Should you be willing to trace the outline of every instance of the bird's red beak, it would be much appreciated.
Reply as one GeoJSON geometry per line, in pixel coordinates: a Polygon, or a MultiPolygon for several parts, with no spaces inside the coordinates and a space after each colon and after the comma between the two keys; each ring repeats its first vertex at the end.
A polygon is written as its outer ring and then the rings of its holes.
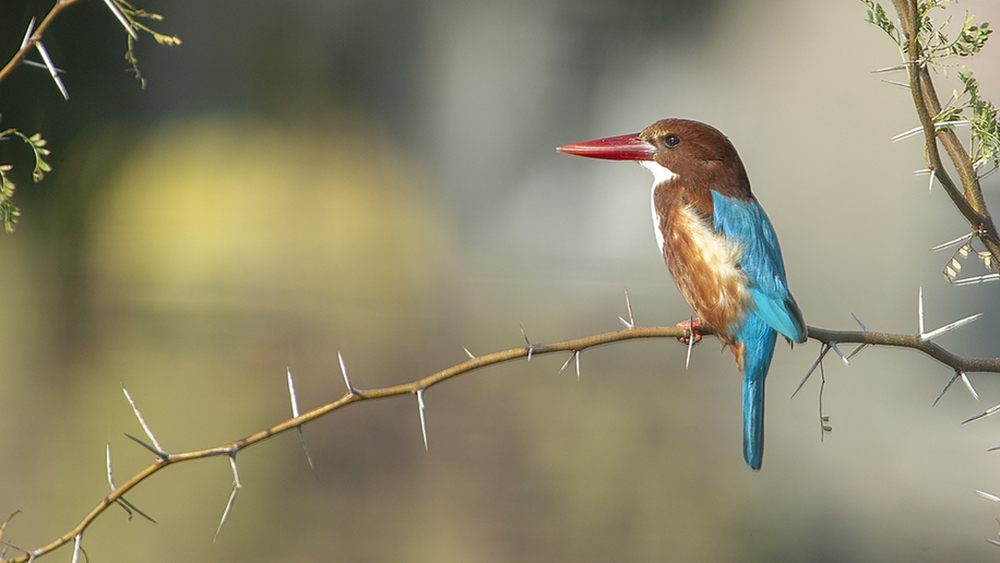
{"type": "Polygon", "coordinates": [[[557,151],[578,156],[614,160],[621,160],[644,161],[652,160],[657,149],[651,144],[639,138],[639,134],[625,135],[605,138],[557,147],[557,151]]]}

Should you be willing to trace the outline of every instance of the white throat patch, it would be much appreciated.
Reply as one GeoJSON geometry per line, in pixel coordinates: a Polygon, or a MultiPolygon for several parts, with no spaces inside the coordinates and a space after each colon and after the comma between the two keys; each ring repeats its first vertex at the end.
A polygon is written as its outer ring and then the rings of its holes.
{"type": "Polygon", "coordinates": [[[651,202],[652,218],[654,226],[654,234],[661,253],[665,253],[665,243],[663,234],[660,228],[661,220],[657,212],[655,204],[655,191],[658,186],[667,182],[677,177],[676,173],[652,160],[646,161],[639,161],[639,164],[651,171],[654,176],[654,181],[651,190],[651,202]]]}
{"type": "Polygon", "coordinates": [[[654,186],[667,182],[678,176],[676,173],[652,160],[643,160],[638,163],[652,172],[654,176],[654,186]]]}

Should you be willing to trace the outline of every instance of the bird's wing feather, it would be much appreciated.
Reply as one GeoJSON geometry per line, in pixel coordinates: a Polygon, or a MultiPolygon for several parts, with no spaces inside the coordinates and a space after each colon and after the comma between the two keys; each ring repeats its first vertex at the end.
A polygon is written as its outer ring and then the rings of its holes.
{"type": "Polygon", "coordinates": [[[741,251],[739,263],[749,279],[748,289],[758,314],[765,322],[791,341],[802,344],[806,339],[806,327],[800,310],[788,289],[781,252],[776,233],[763,209],[755,199],[742,200],[723,196],[713,190],[714,222],[716,231],[739,244],[741,251]]]}

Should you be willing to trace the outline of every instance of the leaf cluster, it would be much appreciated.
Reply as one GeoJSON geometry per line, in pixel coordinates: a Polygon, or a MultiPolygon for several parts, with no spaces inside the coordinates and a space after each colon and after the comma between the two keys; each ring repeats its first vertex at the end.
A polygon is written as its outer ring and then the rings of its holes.
{"type": "MultiPolygon", "coordinates": [[[[112,0],[133,29],[147,33],[153,37],[159,44],[167,46],[176,46],[182,43],[178,37],[162,34],[145,25],[142,21],[163,21],[163,16],[133,6],[125,0],[112,0]]],[[[147,85],[138,67],[138,60],[135,49],[136,36],[129,34],[125,59],[129,63],[140,82],[143,89],[147,85]]]]}
{"type": "MultiPolygon", "coordinates": [[[[972,72],[961,66],[958,71],[958,76],[964,87],[934,119],[938,123],[968,121],[971,126],[971,149],[973,166],[977,169],[985,164],[993,163],[983,175],[1000,168],[1000,126],[997,109],[991,102],[980,97],[978,83],[972,72]]],[[[951,22],[950,17],[938,25],[931,16],[932,9],[944,9],[943,0],[925,0],[917,3],[917,18],[918,42],[921,46],[921,64],[946,67],[940,59],[951,56],[966,57],[979,53],[983,48],[992,32],[987,21],[976,25],[974,16],[967,14],[956,37],[952,41],[946,32],[951,22]]],[[[899,48],[905,61],[903,51],[904,39],[900,27],[889,18],[882,6],[873,0],[861,0],[868,7],[866,20],[885,32],[899,48]]]]}
{"type": "MultiPolygon", "coordinates": [[[[9,164],[0,165],[0,220],[3,224],[5,231],[9,233],[15,229],[17,219],[20,215],[20,210],[10,202],[16,187],[7,174],[14,168],[9,164]]],[[[18,137],[33,150],[35,164],[32,174],[33,181],[37,183],[41,181],[46,173],[52,171],[51,166],[44,160],[50,153],[49,149],[45,148],[46,142],[38,132],[30,137],[13,128],[0,132],[0,139],[4,139],[10,136],[18,137]]]]}

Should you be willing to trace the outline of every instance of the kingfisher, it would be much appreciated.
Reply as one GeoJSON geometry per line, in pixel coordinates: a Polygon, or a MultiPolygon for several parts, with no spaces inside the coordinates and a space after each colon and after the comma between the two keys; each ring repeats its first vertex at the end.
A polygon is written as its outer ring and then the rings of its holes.
{"type": "Polygon", "coordinates": [[[623,135],[557,147],[559,152],[600,159],[634,161],[653,172],[654,179],[651,191],[652,215],[656,241],[679,290],[697,318],[679,323],[697,343],[702,324],[711,328],[721,342],[731,349],[742,376],[743,452],[747,464],[755,471],[762,467],[764,431],[764,387],[778,332],[793,344],[807,341],[807,329],[801,311],[789,290],[777,235],[766,213],[752,193],[748,175],[734,145],[720,130],[694,120],[671,118],[658,121],[636,134],[623,135]]]}

